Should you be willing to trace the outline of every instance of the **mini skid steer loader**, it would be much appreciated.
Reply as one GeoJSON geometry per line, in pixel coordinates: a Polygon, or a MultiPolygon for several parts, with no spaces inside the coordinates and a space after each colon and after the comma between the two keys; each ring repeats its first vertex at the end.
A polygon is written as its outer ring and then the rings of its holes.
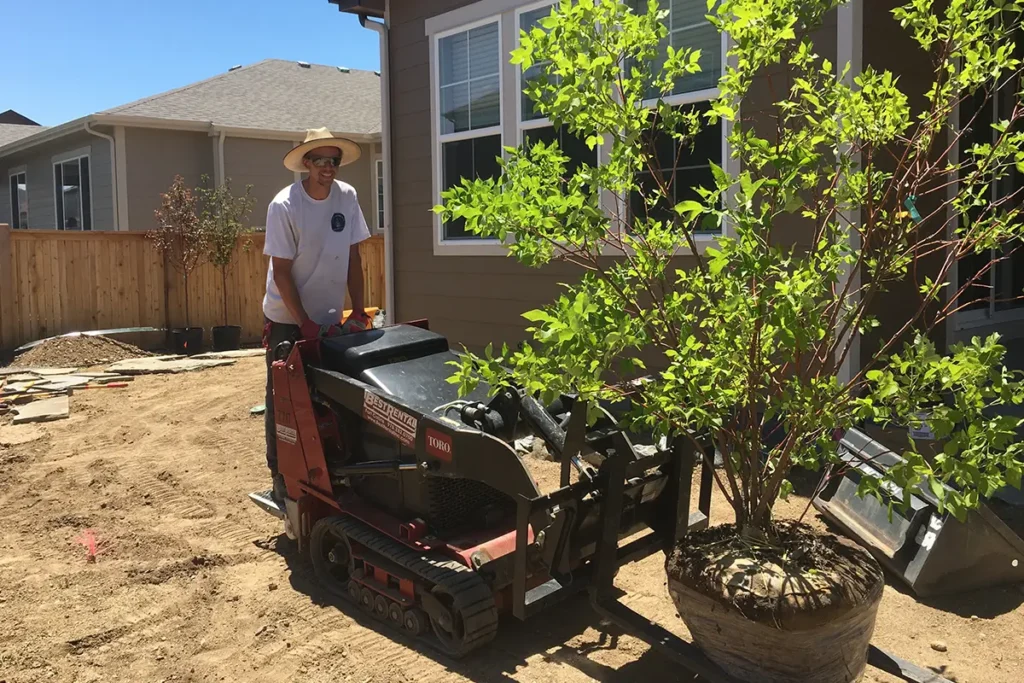
{"type": "MultiPolygon", "coordinates": [[[[484,385],[462,399],[449,379],[456,356],[445,337],[431,331],[423,320],[313,341],[285,342],[271,350],[279,469],[288,492],[282,509],[267,491],[249,494],[254,504],[283,520],[286,532],[309,558],[323,588],[397,630],[453,658],[463,657],[494,640],[502,613],[524,620],[585,589],[598,613],[713,683],[731,680],[698,650],[613,598],[613,581],[620,566],[668,549],[689,531],[708,525],[713,471],[702,465],[697,510],[691,510],[691,482],[701,455],[689,439],[670,442],[624,431],[616,426],[625,404],[601,405],[599,421],[588,428],[584,404],[564,395],[548,406],[522,391],[504,391],[490,398],[484,385]],[[515,448],[515,439],[531,434],[540,437],[560,463],[558,488],[543,494],[515,448]]],[[[943,681],[934,674],[873,649],[871,662],[911,682],[943,681]]]]}

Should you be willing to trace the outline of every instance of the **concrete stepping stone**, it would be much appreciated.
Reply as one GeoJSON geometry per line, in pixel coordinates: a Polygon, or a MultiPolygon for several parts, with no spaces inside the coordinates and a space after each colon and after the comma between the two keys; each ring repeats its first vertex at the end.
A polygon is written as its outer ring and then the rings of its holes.
{"type": "Polygon", "coordinates": [[[35,422],[47,422],[67,418],[69,414],[69,397],[64,395],[20,405],[15,408],[17,412],[12,422],[16,425],[35,422]]]}

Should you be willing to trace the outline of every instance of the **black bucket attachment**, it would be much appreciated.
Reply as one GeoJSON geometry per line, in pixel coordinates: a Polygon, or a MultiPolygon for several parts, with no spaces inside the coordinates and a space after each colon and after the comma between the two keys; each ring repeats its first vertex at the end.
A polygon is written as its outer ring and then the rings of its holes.
{"type": "MultiPolygon", "coordinates": [[[[851,465],[843,477],[831,483],[813,502],[816,509],[866,548],[888,569],[895,574],[919,597],[949,594],[1024,581],[1024,541],[984,503],[961,523],[949,513],[939,514],[937,500],[929,490],[913,496],[907,513],[902,513],[894,506],[890,523],[887,507],[871,496],[859,497],[856,493],[859,481],[865,472],[879,477],[884,470],[902,461],[900,456],[856,429],[850,429],[838,445],[840,457],[851,465]]],[[[902,490],[892,487],[882,492],[897,501],[902,498],[902,490]]]]}

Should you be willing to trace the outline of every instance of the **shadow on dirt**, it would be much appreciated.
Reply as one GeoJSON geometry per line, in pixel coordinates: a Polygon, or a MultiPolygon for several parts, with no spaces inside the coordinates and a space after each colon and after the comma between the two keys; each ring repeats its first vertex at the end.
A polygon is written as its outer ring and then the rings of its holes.
{"type": "Polygon", "coordinates": [[[616,668],[599,661],[601,652],[619,649],[622,630],[601,620],[592,610],[584,593],[551,608],[550,616],[538,617],[524,624],[511,616],[503,618],[496,638],[486,647],[463,660],[455,660],[428,645],[390,628],[352,603],[335,597],[320,585],[308,557],[300,554],[296,543],[282,534],[269,546],[284,559],[289,569],[289,579],[292,589],[309,597],[318,606],[333,606],[360,625],[432,659],[449,670],[477,683],[505,683],[516,680],[515,673],[528,666],[528,659],[535,657],[572,667],[593,680],[611,683],[644,682],[700,683],[703,679],[683,674],[672,661],[649,649],[638,657],[616,668]]]}
{"type": "Polygon", "coordinates": [[[896,591],[913,599],[919,603],[940,611],[951,613],[966,619],[973,617],[980,619],[992,619],[1014,611],[1024,604],[1024,592],[1016,586],[992,587],[950,595],[922,598],[915,596],[899,578],[886,571],[886,583],[896,591]]]}

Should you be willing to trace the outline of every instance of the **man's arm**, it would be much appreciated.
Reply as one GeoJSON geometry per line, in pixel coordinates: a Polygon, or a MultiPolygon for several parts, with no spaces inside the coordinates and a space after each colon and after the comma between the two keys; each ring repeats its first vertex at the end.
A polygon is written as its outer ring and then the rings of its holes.
{"type": "Polygon", "coordinates": [[[352,302],[353,314],[365,312],[364,287],[364,283],[362,265],[359,244],[353,244],[350,248],[349,268],[347,281],[349,294],[352,302]]]}
{"type": "Polygon", "coordinates": [[[292,275],[293,260],[276,257],[272,257],[274,280],[284,304],[300,327],[310,319],[302,304],[300,296],[292,275]]]}

